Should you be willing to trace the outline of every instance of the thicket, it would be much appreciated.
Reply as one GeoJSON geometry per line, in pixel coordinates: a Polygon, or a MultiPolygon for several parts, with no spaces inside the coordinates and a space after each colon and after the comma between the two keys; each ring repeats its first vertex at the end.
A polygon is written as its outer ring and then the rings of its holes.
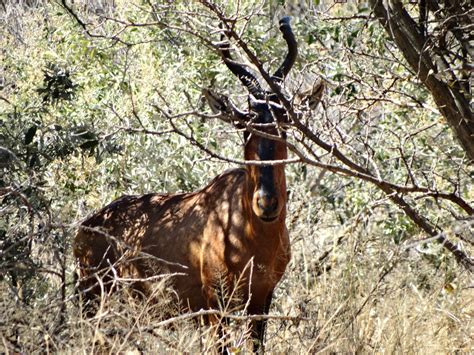
{"type": "MultiPolygon", "coordinates": [[[[464,44],[471,28],[469,2],[460,2],[455,10],[444,2],[389,2],[393,8],[375,8],[379,2],[336,3],[275,1],[222,3],[213,12],[211,2],[167,1],[5,1],[0,4],[0,285],[0,343],[6,352],[98,350],[116,352],[134,349],[149,351],[212,351],[216,341],[211,331],[184,317],[165,322],[163,310],[171,306],[164,295],[161,304],[143,304],[124,295],[111,295],[96,318],[83,319],[77,300],[71,244],[77,225],[89,214],[125,193],[193,191],[242,159],[242,133],[209,111],[202,97],[203,87],[228,95],[234,102],[244,104],[245,90],[227,70],[212,43],[219,42],[219,14],[235,21],[237,32],[247,47],[235,45],[235,55],[255,72],[273,70],[287,50],[276,27],[280,16],[289,14],[299,46],[299,58],[284,90],[292,107],[305,115],[287,129],[292,152],[287,168],[289,202],[287,222],[292,242],[292,261],[274,299],[267,337],[267,350],[305,352],[328,351],[447,352],[472,350],[474,333],[472,283],[474,173],[469,144],[453,122],[429,81],[436,79],[462,112],[467,133],[472,125],[472,112],[461,105],[472,100],[472,69],[469,64],[472,54],[464,44]],[[402,10],[426,41],[416,55],[431,54],[434,64],[423,72],[399,45],[404,34],[391,31],[384,14],[402,10]],[[294,104],[297,94],[316,83],[324,83],[323,99],[315,112],[294,104]],[[245,53],[246,47],[258,57],[257,63],[245,53]]],[[[236,351],[245,349],[246,319],[237,319],[230,326],[229,342],[236,351]]]]}

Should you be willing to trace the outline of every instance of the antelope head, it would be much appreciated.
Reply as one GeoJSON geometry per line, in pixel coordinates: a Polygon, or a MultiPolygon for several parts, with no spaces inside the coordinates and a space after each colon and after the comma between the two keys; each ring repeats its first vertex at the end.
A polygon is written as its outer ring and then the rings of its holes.
{"type": "MultiPolygon", "coordinates": [[[[248,91],[248,110],[239,110],[226,96],[213,93],[209,90],[203,90],[204,96],[207,100],[213,112],[219,114],[241,127],[245,127],[244,137],[245,143],[244,160],[263,162],[260,165],[247,165],[249,180],[249,201],[254,215],[264,222],[269,223],[279,220],[283,221],[286,214],[286,185],[284,169],[284,164],[278,161],[287,159],[286,135],[280,126],[288,121],[287,113],[275,93],[263,90],[255,76],[243,65],[233,60],[230,53],[229,42],[225,41],[218,46],[224,62],[231,72],[238,78],[248,91]]],[[[288,47],[288,52],[283,62],[270,79],[276,84],[281,85],[295,62],[297,55],[297,44],[290,25],[290,17],[285,17],[280,20],[280,29],[288,47]]]]}

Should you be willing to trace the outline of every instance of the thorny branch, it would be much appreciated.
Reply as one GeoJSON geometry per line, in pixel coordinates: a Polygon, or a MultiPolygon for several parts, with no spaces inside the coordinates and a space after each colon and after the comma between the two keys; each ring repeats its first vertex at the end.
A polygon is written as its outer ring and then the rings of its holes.
{"type": "MultiPolygon", "coordinates": [[[[326,142],[321,139],[305,125],[301,121],[300,117],[292,104],[283,93],[280,86],[276,84],[269,74],[264,68],[262,63],[254,54],[242,38],[234,30],[233,22],[230,22],[215,4],[207,1],[202,1],[204,5],[216,14],[225,27],[229,37],[236,41],[236,45],[244,51],[250,61],[257,69],[273,93],[277,95],[281,103],[285,108],[295,127],[306,137],[333,156],[339,161],[357,173],[357,177],[374,184],[386,194],[398,207],[402,209],[409,218],[429,235],[437,238],[438,242],[455,255],[456,259],[470,271],[474,271],[474,262],[472,259],[440,233],[432,225],[429,220],[420,214],[411,206],[406,201],[402,194],[407,192],[375,177],[369,171],[353,161],[341,152],[336,145],[332,145],[326,142]]],[[[454,194],[439,193],[435,193],[437,198],[445,198],[457,204],[466,211],[467,215],[472,215],[474,210],[471,206],[460,197],[454,194]]],[[[314,162],[309,160],[302,160],[306,163],[317,166],[314,162]]]]}

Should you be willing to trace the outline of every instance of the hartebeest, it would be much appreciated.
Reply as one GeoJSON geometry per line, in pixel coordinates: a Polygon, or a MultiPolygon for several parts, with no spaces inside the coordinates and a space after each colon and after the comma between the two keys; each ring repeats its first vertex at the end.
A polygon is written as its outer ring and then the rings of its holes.
{"type": "MultiPolygon", "coordinates": [[[[82,223],[74,241],[74,254],[79,263],[80,273],[79,289],[87,300],[102,290],[97,284],[97,275],[102,275],[102,289],[108,285],[115,275],[144,279],[154,275],[166,273],[181,273],[172,278],[172,286],[186,308],[193,310],[218,307],[218,285],[223,282],[228,286],[239,286],[241,303],[247,305],[248,314],[267,314],[271,303],[273,290],[283,275],[290,258],[290,243],[285,223],[287,196],[284,163],[276,164],[271,161],[287,159],[286,136],[280,125],[289,119],[276,94],[263,90],[255,76],[242,65],[232,60],[227,40],[225,45],[220,44],[219,49],[224,62],[233,74],[237,76],[249,92],[247,111],[239,110],[225,97],[205,92],[212,109],[249,128],[244,134],[246,160],[264,162],[227,171],[216,177],[205,187],[195,192],[178,194],[149,194],[141,196],[124,196],[113,202],[82,223]]],[[[289,18],[285,17],[280,22],[280,29],[289,49],[286,58],[271,79],[280,86],[294,64],[297,54],[297,45],[289,23],[289,18]]],[[[263,344],[265,320],[255,320],[252,325],[253,336],[257,344],[263,344]]],[[[134,288],[149,295],[149,281],[142,280],[134,283],[134,288]]]]}

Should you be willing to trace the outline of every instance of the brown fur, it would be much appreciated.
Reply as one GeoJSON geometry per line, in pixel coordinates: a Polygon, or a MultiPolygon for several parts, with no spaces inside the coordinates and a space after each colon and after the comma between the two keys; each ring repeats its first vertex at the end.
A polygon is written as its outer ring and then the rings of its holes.
{"type": "MultiPolygon", "coordinates": [[[[224,280],[232,286],[253,257],[253,269],[246,272],[252,274],[250,291],[251,295],[248,312],[253,313],[263,313],[267,299],[282,276],[290,257],[290,247],[285,221],[285,195],[279,217],[272,223],[263,222],[254,213],[251,206],[254,184],[251,177],[256,169],[251,167],[247,169],[234,169],[217,176],[208,186],[194,193],[170,195],[152,194],[140,196],[125,196],[113,202],[84,222],[74,241],[74,254],[79,262],[81,277],[80,289],[86,292],[86,298],[91,298],[101,290],[93,285],[97,280],[90,275],[116,263],[117,274],[123,277],[146,278],[155,274],[179,272],[186,275],[173,277],[173,286],[183,303],[193,310],[217,306],[215,287],[224,280]],[[166,263],[151,257],[147,258],[148,254],[174,264],[166,263]]],[[[244,303],[248,300],[249,279],[244,279],[241,285],[244,303]]],[[[147,282],[136,282],[135,288],[147,294],[150,286],[147,282]]],[[[279,183],[284,185],[284,174],[279,173],[279,183]]],[[[107,283],[112,276],[109,272],[103,280],[107,283]]]]}
{"type": "MultiPolygon", "coordinates": [[[[217,176],[210,184],[197,192],[171,195],[150,194],[141,196],[124,196],[104,208],[83,223],[75,239],[74,254],[79,263],[81,277],[79,287],[86,299],[92,298],[103,291],[103,287],[109,290],[116,280],[116,276],[138,279],[132,287],[149,297],[151,282],[145,278],[168,273],[182,273],[172,277],[172,285],[184,308],[194,311],[204,308],[217,308],[225,289],[230,294],[237,288],[240,306],[247,305],[249,314],[267,314],[270,306],[273,290],[283,275],[290,258],[290,247],[288,233],[285,223],[286,213],[286,185],[284,165],[271,166],[248,165],[245,169],[234,169],[217,176]],[[97,278],[102,279],[102,283],[97,284],[97,278]]],[[[253,75],[241,65],[232,61],[228,47],[224,46],[220,50],[224,62],[249,90],[249,112],[243,112],[231,105],[229,100],[206,91],[211,107],[238,124],[242,121],[268,124],[275,123],[260,130],[267,134],[282,138],[276,124],[286,120],[286,113],[275,96],[269,102],[270,93],[263,91],[253,75]]],[[[287,148],[284,142],[261,137],[255,132],[246,132],[245,160],[279,160],[287,158],[287,148]]],[[[272,79],[280,84],[293,65],[297,54],[297,45],[287,17],[280,19],[280,26],[289,50],[286,58],[272,79]]],[[[256,349],[263,348],[265,320],[253,321],[253,336],[256,341],[256,349]]]]}

